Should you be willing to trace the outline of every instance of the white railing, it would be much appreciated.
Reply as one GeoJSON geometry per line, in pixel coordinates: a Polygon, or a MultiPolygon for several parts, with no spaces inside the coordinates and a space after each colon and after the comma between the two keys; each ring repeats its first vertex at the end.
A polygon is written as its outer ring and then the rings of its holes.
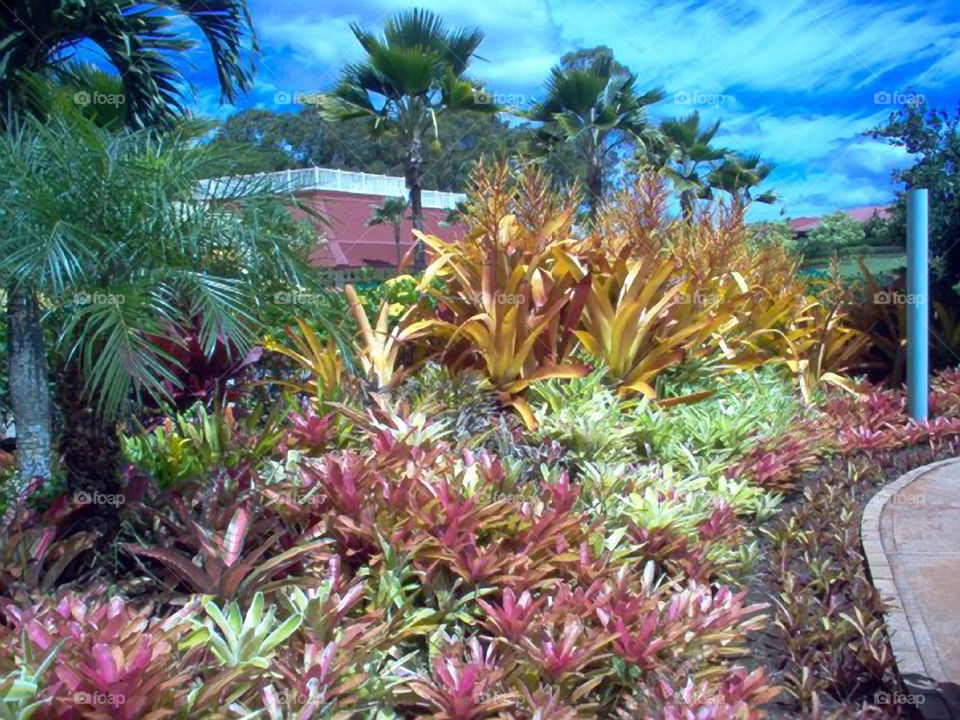
{"type": "MultiPolygon", "coordinates": [[[[220,196],[233,194],[240,185],[266,186],[277,192],[291,192],[319,190],[326,190],[391,197],[407,197],[407,191],[404,178],[399,177],[315,167],[241,176],[231,176],[203,181],[200,193],[205,196],[220,196]]],[[[464,194],[426,190],[422,191],[422,206],[430,208],[452,209],[467,198],[464,194]]]]}

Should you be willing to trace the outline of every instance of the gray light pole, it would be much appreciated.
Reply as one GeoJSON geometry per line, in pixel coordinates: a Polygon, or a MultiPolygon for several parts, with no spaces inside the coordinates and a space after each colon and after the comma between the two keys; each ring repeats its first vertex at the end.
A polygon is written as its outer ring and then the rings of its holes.
{"type": "Polygon", "coordinates": [[[907,393],[908,410],[912,419],[919,422],[928,420],[929,366],[929,306],[928,190],[924,189],[909,189],[907,195],[907,393]]]}

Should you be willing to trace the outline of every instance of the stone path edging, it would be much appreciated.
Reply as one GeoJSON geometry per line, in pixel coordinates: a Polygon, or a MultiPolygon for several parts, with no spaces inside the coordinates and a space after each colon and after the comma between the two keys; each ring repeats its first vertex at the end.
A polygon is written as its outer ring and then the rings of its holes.
{"type": "Polygon", "coordinates": [[[908,585],[904,583],[899,588],[894,579],[892,569],[881,539],[882,513],[888,501],[900,491],[924,475],[940,467],[960,463],[960,458],[953,458],[925,465],[910,471],[883,487],[872,497],[864,508],[861,523],[861,541],[872,581],[885,603],[884,618],[897,669],[908,693],[920,693],[935,701],[919,706],[923,717],[951,717],[940,713],[946,709],[936,692],[936,683],[930,680],[930,675],[941,676],[939,666],[929,653],[922,657],[917,641],[930,646],[930,634],[919,612],[911,613],[909,619],[906,610],[916,608],[916,602],[908,585]],[[929,667],[933,662],[937,667],[929,667]]]}

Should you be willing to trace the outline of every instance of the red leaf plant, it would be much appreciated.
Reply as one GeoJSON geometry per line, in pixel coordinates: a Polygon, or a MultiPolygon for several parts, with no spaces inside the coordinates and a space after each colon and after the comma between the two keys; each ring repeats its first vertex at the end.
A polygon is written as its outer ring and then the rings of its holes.
{"type": "Polygon", "coordinates": [[[183,689],[192,681],[202,649],[196,648],[180,656],[174,649],[180,635],[189,631],[188,617],[195,611],[194,604],[189,604],[177,613],[165,619],[151,616],[151,607],[133,611],[119,596],[109,600],[92,599],[85,601],[77,595],[66,594],[57,601],[46,600],[36,605],[5,603],[1,612],[11,626],[11,641],[18,635],[31,647],[16,647],[19,655],[29,652],[39,656],[56,649],[48,684],[40,690],[41,698],[51,698],[34,716],[40,720],[52,718],[107,717],[123,720],[167,717],[183,704],[183,689]]]}
{"type": "Polygon", "coordinates": [[[64,574],[82,554],[94,547],[99,534],[88,531],[73,531],[77,514],[84,508],[69,496],[61,496],[42,514],[28,506],[28,502],[39,486],[39,479],[28,484],[17,500],[7,508],[1,521],[4,529],[0,536],[0,592],[6,594],[16,588],[46,593],[52,590],[64,574]]]}
{"type": "Polygon", "coordinates": [[[465,647],[455,645],[446,648],[433,659],[430,676],[410,683],[411,688],[424,702],[425,706],[434,711],[432,717],[442,720],[477,720],[496,716],[502,711],[513,706],[515,702],[515,692],[498,692],[497,687],[503,677],[503,670],[499,666],[495,651],[495,643],[490,643],[485,649],[478,639],[474,638],[467,642],[465,647]]]}
{"type": "Polygon", "coordinates": [[[218,481],[202,498],[199,513],[191,510],[183,499],[176,495],[171,496],[170,505],[174,512],[172,516],[164,510],[145,509],[148,515],[155,517],[168,532],[164,536],[165,547],[151,547],[130,543],[122,545],[130,554],[158,561],[167,569],[175,585],[182,585],[194,592],[230,599],[259,590],[266,591],[295,581],[288,574],[297,565],[305,562],[309,565],[324,557],[323,548],[329,541],[316,539],[319,528],[307,530],[301,538],[290,538],[288,531],[273,518],[258,517],[258,510],[249,496],[221,503],[222,481],[218,481]]]}

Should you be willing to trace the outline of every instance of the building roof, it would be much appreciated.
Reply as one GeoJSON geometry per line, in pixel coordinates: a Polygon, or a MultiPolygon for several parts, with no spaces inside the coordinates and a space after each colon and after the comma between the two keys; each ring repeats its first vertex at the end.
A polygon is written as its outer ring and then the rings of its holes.
{"type": "MultiPolygon", "coordinates": [[[[368,222],[375,208],[383,202],[384,196],[325,190],[297,191],[297,198],[319,215],[319,219],[301,211],[294,214],[305,219],[317,229],[318,242],[308,257],[314,266],[343,268],[369,265],[396,266],[396,252],[393,226],[389,224],[370,226],[368,222]]],[[[424,207],[423,211],[424,219],[424,232],[450,240],[459,238],[464,232],[459,225],[441,225],[448,212],[444,209],[424,207]]],[[[412,222],[405,220],[401,232],[401,249],[404,254],[413,246],[412,222]]]]}
{"type": "MultiPolygon", "coordinates": [[[[890,217],[889,206],[883,205],[873,205],[843,210],[844,214],[859,222],[864,223],[876,215],[885,220],[890,217]]],[[[796,233],[805,233],[811,231],[822,223],[824,217],[800,217],[789,220],[788,224],[791,230],[796,233]]]]}

